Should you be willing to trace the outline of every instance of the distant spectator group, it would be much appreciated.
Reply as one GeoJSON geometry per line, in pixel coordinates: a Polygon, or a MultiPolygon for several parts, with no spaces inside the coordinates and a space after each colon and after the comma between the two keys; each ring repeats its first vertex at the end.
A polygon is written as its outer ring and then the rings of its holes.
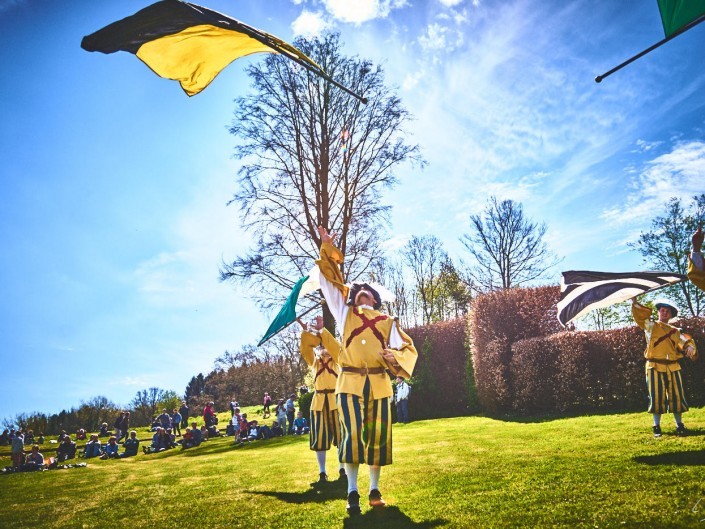
{"type": "MultiPolygon", "coordinates": [[[[55,457],[45,458],[39,449],[45,438],[41,432],[36,437],[32,430],[16,429],[5,429],[0,436],[0,446],[11,446],[12,467],[7,467],[7,471],[46,469],[77,458],[117,459],[138,455],[140,443],[135,430],[129,430],[131,412],[120,412],[112,423],[112,432],[107,421],[101,423],[98,433],[87,433],[84,428],[78,428],[75,433],[75,440],[63,429],[53,443],[58,444],[55,457]],[[31,451],[26,453],[24,448],[31,445],[31,451]],[[85,445],[78,446],[77,441],[85,441],[85,445]],[[107,437],[107,442],[100,440],[107,437]]],[[[196,421],[189,422],[190,410],[185,399],[179,408],[175,408],[169,413],[166,408],[152,418],[152,436],[150,444],[142,446],[143,453],[150,454],[169,450],[181,445],[182,449],[197,447],[210,438],[222,435],[218,427],[219,422],[213,401],[208,402],[203,409],[203,425],[199,427],[196,421]]],[[[309,432],[309,424],[300,411],[296,413],[295,400],[297,395],[293,392],[288,399],[279,398],[273,411],[275,418],[269,425],[255,420],[248,420],[247,413],[243,414],[235,397],[229,403],[232,417],[227,426],[226,435],[235,436],[235,445],[291,434],[304,434],[309,432]]],[[[270,406],[275,402],[266,392],[263,401],[263,415],[267,418],[271,413],[270,406]]]]}

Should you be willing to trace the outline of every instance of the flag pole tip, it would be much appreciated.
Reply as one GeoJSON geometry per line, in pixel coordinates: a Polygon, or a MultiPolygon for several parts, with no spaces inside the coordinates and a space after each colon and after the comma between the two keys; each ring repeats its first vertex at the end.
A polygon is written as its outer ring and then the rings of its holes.
{"type": "Polygon", "coordinates": [[[603,77],[598,75],[598,76],[595,77],[595,82],[600,84],[603,79],[603,77]]]}

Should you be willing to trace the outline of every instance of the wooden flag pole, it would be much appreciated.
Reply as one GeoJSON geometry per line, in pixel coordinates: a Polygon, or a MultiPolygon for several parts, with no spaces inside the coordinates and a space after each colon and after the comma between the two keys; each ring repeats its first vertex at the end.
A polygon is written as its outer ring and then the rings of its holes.
{"type": "Polygon", "coordinates": [[[627,60],[603,74],[595,77],[595,82],[600,83],[605,78],[652,51],[699,24],[705,21],[705,15],[702,15],[670,36],[660,41],[627,60]]]}

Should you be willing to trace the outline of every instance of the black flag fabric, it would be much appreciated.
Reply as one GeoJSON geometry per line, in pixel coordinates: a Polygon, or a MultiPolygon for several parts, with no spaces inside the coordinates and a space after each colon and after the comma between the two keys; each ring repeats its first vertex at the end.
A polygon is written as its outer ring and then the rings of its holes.
{"type": "Polygon", "coordinates": [[[561,297],[557,306],[559,322],[565,327],[572,320],[592,310],[609,306],[629,299],[641,294],[685,281],[687,277],[681,274],[657,271],[622,273],[616,273],[585,271],[568,271],[562,273],[561,286],[561,297]]]}

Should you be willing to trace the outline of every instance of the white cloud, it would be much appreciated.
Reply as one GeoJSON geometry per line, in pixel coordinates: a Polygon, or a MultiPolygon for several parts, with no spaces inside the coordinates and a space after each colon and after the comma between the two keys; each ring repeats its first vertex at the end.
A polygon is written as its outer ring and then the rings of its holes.
{"type": "Polygon", "coordinates": [[[454,7],[458,5],[464,1],[462,0],[439,0],[440,3],[447,7],[454,7]]]}
{"type": "Polygon", "coordinates": [[[357,0],[353,2],[349,0],[322,0],[329,14],[336,19],[346,23],[358,24],[378,18],[386,18],[389,14],[391,10],[400,8],[407,5],[406,0],[357,0]]]}
{"type": "Polygon", "coordinates": [[[705,141],[691,141],[677,144],[671,151],[646,163],[643,170],[631,180],[628,194],[622,203],[603,212],[602,217],[612,224],[621,225],[647,221],[663,211],[666,201],[673,197],[679,198],[687,204],[694,195],[701,193],[705,190],[703,179],[705,172],[705,141]]]}
{"type": "Polygon", "coordinates": [[[431,23],[426,29],[425,33],[420,36],[418,40],[421,47],[427,50],[440,50],[447,47],[447,40],[448,28],[437,23],[431,23]]]}
{"type": "Polygon", "coordinates": [[[291,25],[294,35],[299,36],[316,36],[321,34],[322,32],[331,27],[331,25],[325,18],[324,14],[321,12],[313,12],[304,10],[299,16],[291,25]]]}
{"type": "Polygon", "coordinates": [[[407,91],[412,90],[419,82],[425,75],[425,71],[418,71],[416,72],[408,73],[404,79],[402,83],[402,90],[407,91]]]}

